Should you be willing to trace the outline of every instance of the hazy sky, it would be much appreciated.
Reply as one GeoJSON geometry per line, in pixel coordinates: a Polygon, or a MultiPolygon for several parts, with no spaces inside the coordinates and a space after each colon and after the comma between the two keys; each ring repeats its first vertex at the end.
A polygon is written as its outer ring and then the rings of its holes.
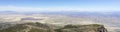
{"type": "Polygon", "coordinates": [[[66,11],[64,10],[70,11],[70,10],[74,11],[72,10],[81,11],[120,11],[120,0],[0,0],[0,10],[3,11],[9,11],[7,10],[12,11],[41,11],[45,10],[54,11],[62,11],[60,10],[64,11],[62,10],[66,11]]]}

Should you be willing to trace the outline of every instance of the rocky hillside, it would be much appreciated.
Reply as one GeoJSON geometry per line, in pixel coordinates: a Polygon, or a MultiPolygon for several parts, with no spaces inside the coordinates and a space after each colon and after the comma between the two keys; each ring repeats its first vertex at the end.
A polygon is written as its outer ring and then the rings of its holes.
{"type": "Polygon", "coordinates": [[[58,32],[107,32],[107,31],[104,27],[103,25],[93,24],[89,24],[91,25],[67,25],[62,28],[58,29],[55,30],[58,32]]]}
{"type": "Polygon", "coordinates": [[[103,25],[94,24],[86,25],[65,25],[64,27],[60,27],[48,24],[42,24],[37,22],[35,23],[31,23],[17,24],[15,25],[7,28],[5,29],[0,30],[0,32],[107,32],[107,31],[104,27],[103,25]],[[57,27],[57,28],[56,29],[56,27],[57,27]]]}

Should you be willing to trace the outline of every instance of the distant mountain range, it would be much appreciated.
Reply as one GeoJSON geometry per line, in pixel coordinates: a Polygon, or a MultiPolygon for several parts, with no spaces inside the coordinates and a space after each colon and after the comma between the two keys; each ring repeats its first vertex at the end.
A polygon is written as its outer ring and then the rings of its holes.
{"type": "Polygon", "coordinates": [[[120,11],[108,12],[82,12],[70,11],[41,11],[43,12],[39,11],[35,11],[23,12],[11,11],[0,11],[0,14],[25,14],[30,15],[35,14],[39,14],[52,15],[62,15],[75,16],[109,16],[120,17],[120,11]]]}

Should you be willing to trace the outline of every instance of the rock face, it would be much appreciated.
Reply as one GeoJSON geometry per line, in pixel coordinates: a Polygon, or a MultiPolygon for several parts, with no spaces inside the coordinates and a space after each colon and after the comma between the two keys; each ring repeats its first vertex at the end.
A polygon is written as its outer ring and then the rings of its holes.
{"type": "Polygon", "coordinates": [[[55,31],[62,32],[107,32],[107,31],[104,27],[103,25],[93,24],[89,25],[67,25],[63,28],[58,29],[55,31]]]}
{"type": "Polygon", "coordinates": [[[53,28],[58,26],[51,26],[47,24],[43,24],[36,22],[38,23],[27,23],[21,24],[17,24],[14,26],[4,29],[0,30],[0,32],[107,32],[107,31],[104,27],[103,25],[94,24],[86,25],[67,25],[61,28],[55,29],[53,28]]]}

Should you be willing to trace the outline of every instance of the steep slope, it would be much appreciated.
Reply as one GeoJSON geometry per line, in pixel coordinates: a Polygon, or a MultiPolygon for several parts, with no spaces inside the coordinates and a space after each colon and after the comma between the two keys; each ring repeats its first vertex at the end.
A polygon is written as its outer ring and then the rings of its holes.
{"type": "Polygon", "coordinates": [[[107,31],[104,27],[103,25],[93,24],[89,24],[91,25],[66,25],[65,27],[58,29],[55,30],[58,32],[107,32],[107,31]]]}
{"type": "Polygon", "coordinates": [[[35,23],[27,23],[21,24],[17,24],[14,26],[4,29],[0,30],[0,32],[107,32],[103,25],[94,24],[86,25],[67,25],[61,28],[55,29],[53,28],[56,28],[57,26],[56,27],[53,25],[54,26],[50,26],[50,24],[42,24],[37,22],[35,23]]]}

